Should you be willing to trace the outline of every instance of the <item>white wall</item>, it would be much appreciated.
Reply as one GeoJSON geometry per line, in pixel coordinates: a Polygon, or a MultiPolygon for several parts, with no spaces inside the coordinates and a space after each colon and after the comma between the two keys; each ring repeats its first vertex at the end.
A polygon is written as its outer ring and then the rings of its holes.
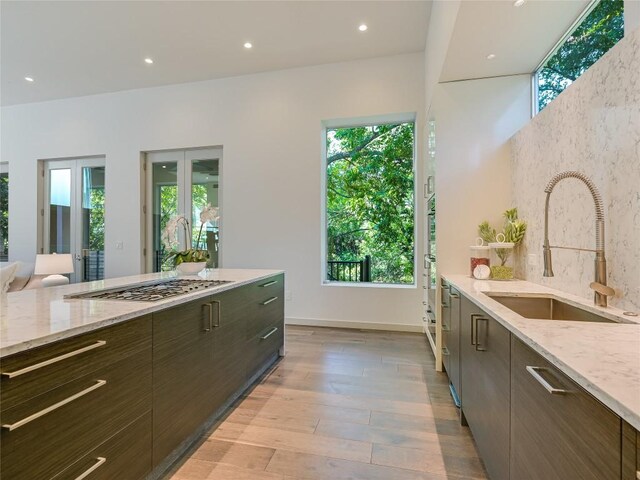
{"type": "Polygon", "coordinates": [[[530,75],[513,76],[445,83],[439,84],[436,88],[430,114],[436,121],[436,194],[437,204],[436,229],[437,267],[440,274],[469,273],[469,248],[477,236],[477,225],[486,219],[491,223],[500,224],[502,212],[511,206],[510,169],[510,137],[529,121],[531,101],[530,75]]]}
{"type": "MultiPolygon", "coordinates": [[[[287,282],[294,298],[287,305],[287,316],[303,320],[367,322],[420,328],[420,287],[403,289],[331,287],[321,287],[320,236],[321,124],[322,120],[418,111],[418,132],[422,131],[424,84],[422,53],[305,68],[210,81],[138,90],[1,108],[1,160],[10,162],[10,246],[12,259],[32,260],[36,252],[37,184],[37,159],[106,155],[106,243],[107,275],[111,277],[139,272],[141,263],[140,151],[223,145],[224,151],[222,187],[223,221],[222,249],[225,267],[281,268],[287,271],[287,282]],[[114,249],[120,240],[125,249],[114,249]]],[[[422,152],[422,141],[419,137],[418,152],[422,152]]]]}

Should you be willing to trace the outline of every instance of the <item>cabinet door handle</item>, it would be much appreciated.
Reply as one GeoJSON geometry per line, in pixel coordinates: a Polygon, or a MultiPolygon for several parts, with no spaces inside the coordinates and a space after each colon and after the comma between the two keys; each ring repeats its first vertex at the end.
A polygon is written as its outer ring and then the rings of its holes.
{"type": "Polygon", "coordinates": [[[477,327],[476,318],[482,316],[479,314],[471,314],[470,318],[471,326],[471,345],[475,346],[477,343],[477,327]]]}
{"type": "Polygon", "coordinates": [[[93,472],[96,470],[105,463],[107,459],[104,457],[97,457],[96,459],[97,461],[88,469],[75,479],[76,480],[82,480],[86,478],[93,472]]]}
{"type": "Polygon", "coordinates": [[[449,305],[445,303],[441,303],[441,307],[444,308],[449,308],[449,305]]]}
{"type": "Polygon", "coordinates": [[[276,332],[278,329],[278,327],[274,327],[265,335],[260,337],[261,340],[265,340],[266,339],[276,332]]]}
{"type": "Polygon", "coordinates": [[[202,306],[205,307],[208,309],[208,315],[207,320],[208,318],[208,328],[204,328],[204,331],[207,332],[211,331],[212,327],[213,306],[212,303],[207,303],[202,306]]]}
{"type": "Polygon", "coordinates": [[[443,347],[442,350],[442,354],[449,357],[450,353],[447,347],[443,347]]]}
{"type": "Polygon", "coordinates": [[[441,329],[444,332],[449,332],[451,330],[449,325],[442,324],[441,329]]]}
{"type": "Polygon", "coordinates": [[[475,347],[476,351],[481,351],[479,352],[487,351],[487,349],[481,346],[486,344],[486,340],[488,336],[488,319],[484,317],[480,316],[475,317],[476,337],[476,343],[475,347]],[[478,323],[481,320],[487,322],[484,337],[482,345],[479,340],[478,329],[479,328],[478,323]]]}
{"type": "Polygon", "coordinates": [[[267,287],[278,283],[277,279],[272,281],[268,282],[259,286],[263,287],[267,287]]]}
{"type": "Polygon", "coordinates": [[[459,294],[451,292],[449,293],[450,297],[458,299],[459,298],[459,294]]]}
{"type": "Polygon", "coordinates": [[[263,305],[267,305],[278,299],[277,295],[276,297],[272,297],[265,301],[260,304],[263,305]]]}
{"type": "Polygon", "coordinates": [[[216,304],[217,314],[217,321],[214,325],[212,320],[211,322],[212,328],[215,328],[220,327],[221,319],[221,302],[216,300],[215,300],[210,303],[215,304],[216,304]]]}
{"type": "Polygon", "coordinates": [[[544,379],[538,372],[543,371],[549,370],[543,367],[531,366],[526,366],[526,369],[534,378],[537,381],[551,394],[566,394],[571,392],[568,390],[555,388],[544,379]]]}
{"type": "Polygon", "coordinates": [[[11,431],[15,430],[49,413],[54,411],[63,406],[70,403],[79,398],[107,384],[106,380],[98,380],[95,384],[67,398],[16,422],[12,424],[3,424],[2,428],[11,431]]]}
{"type": "Polygon", "coordinates": [[[47,366],[97,348],[104,346],[107,342],[103,340],[99,340],[92,344],[65,354],[52,358],[12,372],[2,372],[1,375],[9,378],[13,378],[47,366]]]}

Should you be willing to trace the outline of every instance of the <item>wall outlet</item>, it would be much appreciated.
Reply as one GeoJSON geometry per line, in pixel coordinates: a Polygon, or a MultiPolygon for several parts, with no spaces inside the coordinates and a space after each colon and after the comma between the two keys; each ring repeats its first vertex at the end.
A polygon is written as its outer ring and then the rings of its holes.
{"type": "Polygon", "coordinates": [[[285,300],[288,301],[292,301],[292,294],[291,290],[286,290],[285,293],[285,300]]]}
{"type": "Polygon", "coordinates": [[[121,250],[123,250],[123,242],[121,241],[117,241],[116,244],[116,249],[121,250]]]}
{"type": "Polygon", "coordinates": [[[528,261],[528,265],[533,267],[538,266],[538,255],[536,254],[529,254],[527,257],[528,261]]]}

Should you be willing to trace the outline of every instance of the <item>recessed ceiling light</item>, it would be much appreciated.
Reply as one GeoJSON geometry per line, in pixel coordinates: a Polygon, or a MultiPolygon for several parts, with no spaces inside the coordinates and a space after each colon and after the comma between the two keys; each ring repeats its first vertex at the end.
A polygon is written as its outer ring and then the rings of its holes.
{"type": "Polygon", "coordinates": [[[165,169],[168,167],[166,165],[162,165],[162,168],[165,169]]]}
{"type": "Polygon", "coordinates": [[[495,58],[497,56],[494,54],[490,54],[485,57],[489,60],[491,60],[495,58]]]}
{"type": "Polygon", "coordinates": [[[516,0],[513,5],[516,7],[519,7],[523,5],[526,1],[527,0],[516,0]]]}
{"type": "Polygon", "coordinates": [[[245,43],[244,44],[244,48],[249,49],[251,49],[253,45],[251,44],[253,43],[247,42],[245,43]]]}
{"type": "Polygon", "coordinates": [[[33,78],[29,76],[25,76],[24,79],[28,82],[34,82],[34,78],[33,78]]]}
{"type": "Polygon", "coordinates": [[[367,30],[368,28],[368,26],[366,24],[362,24],[358,27],[359,31],[363,32],[367,30]]]}
{"type": "Polygon", "coordinates": [[[145,63],[149,64],[153,64],[154,63],[153,59],[152,59],[148,57],[144,59],[145,63]]]}

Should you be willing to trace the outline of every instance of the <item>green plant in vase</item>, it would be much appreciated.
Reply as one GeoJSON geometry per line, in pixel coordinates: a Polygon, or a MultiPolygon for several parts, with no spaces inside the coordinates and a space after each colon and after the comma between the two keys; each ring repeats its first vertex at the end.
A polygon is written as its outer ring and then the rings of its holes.
{"type": "Polygon", "coordinates": [[[162,233],[162,242],[166,249],[170,252],[167,257],[167,261],[173,261],[174,267],[184,263],[208,262],[210,255],[206,249],[200,248],[200,244],[203,228],[206,223],[218,222],[219,217],[217,208],[207,204],[200,214],[201,225],[195,245],[191,248],[179,250],[180,244],[177,235],[177,229],[181,226],[183,230],[186,245],[192,245],[191,238],[189,234],[189,224],[184,215],[175,216],[170,219],[162,233]]]}
{"type": "Polygon", "coordinates": [[[514,250],[523,240],[527,227],[526,222],[518,218],[517,208],[513,208],[505,211],[503,215],[505,220],[501,233],[491,227],[487,221],[482,222],[478,227],[478,234],[487,244],[505,243],[505,248],[495,248],[494,251],[500,261],[500,265],[491,265],[491,278],[501,280],[513,279],[513,267],[506,265],[514,250]]]}

